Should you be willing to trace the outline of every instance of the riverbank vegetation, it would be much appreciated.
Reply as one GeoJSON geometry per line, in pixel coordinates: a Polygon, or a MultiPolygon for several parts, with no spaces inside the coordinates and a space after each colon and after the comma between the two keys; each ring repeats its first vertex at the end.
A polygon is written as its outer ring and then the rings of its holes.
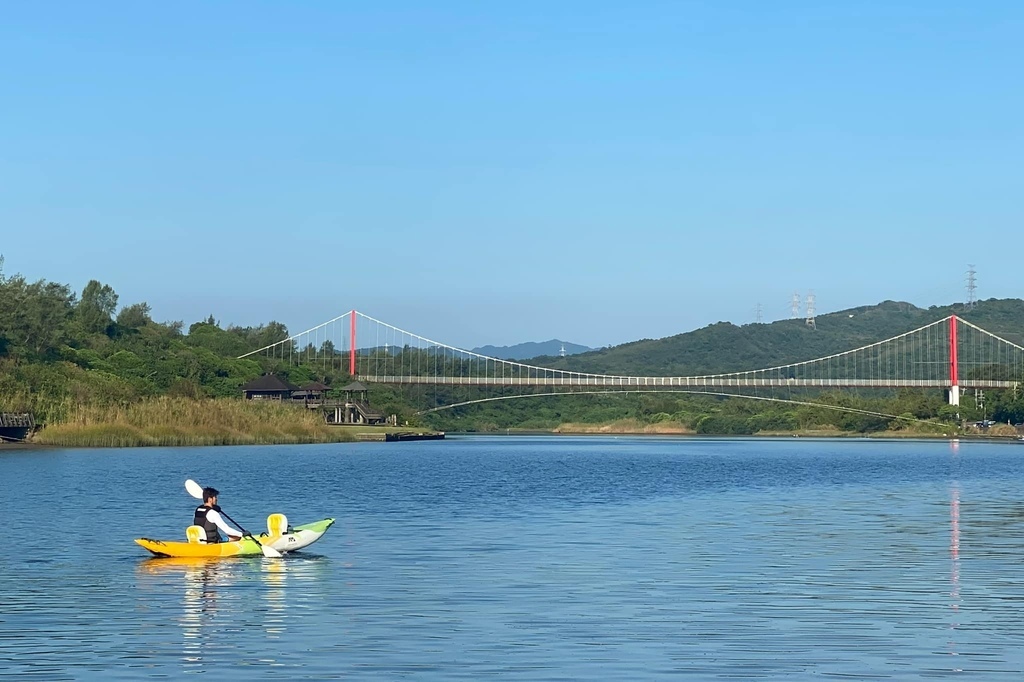
{"type": "MultiPolygon", "coordinates": [[[[450,431],[503,432],[507,430],[553,431],[563,433],[646,433],[714,435],[759,435],[840,433],[854,435],[891,434],[930,436],[955,433],[960,422],[940,391],[908,391],[895,392],[833,392],[827,393],[791,392],[774,396],[788,402],[725,396],[664,393],[593,394],[535,397],[481,404],[432,413],[424,417],[432,427],[450,431]]],[[[975,406],[963,405],[960,416],[974,414],[975,406]]]]}
{"type": "MultiPolygon", "coordinates": [[[[293,366],[280,359],[238,356],[288,338],[288,329],[277,320],[253,327],[223,326],[212,316],[186,326],[182,321],[156,322],[146,302],[123,304],[112,287],[91,279],[78,294],[68,285],[5,274],[0,257],[0,412],[32,412],[43,427],[35,438],[54,445],[201,444],[305,442],[346,439],[345,433],[326,426],[317,411],[241,401],[239,386],[270,371],[298,385],[315,380],[338,388],[351,380],[338,363],[293,366]]],[[[756,399],[680,393],[574,394],[504,400],[427,413],[433,407],[495,395],[472,387],[370,387],[371,404],[409,426],[472,432],[534,431],[738,435],[795,433],[898,434],[942,435],[982,420],[1004,425],[1024,422],[1024,395],[1016,389],[984,391],[984,399],[966,392],[959,408],[947,406],[943,391],[780,391],[764,393],[756,399]]],[[[959,310],[952,308],[923,309],[904,303],[886,303],[818,317],[817,330],[793,320],[740,326],[722,323],[664,339],[646,340],[564,358],[538,358],[532,363],[571,370],[646,375],[691,375],[781,364],[843,350],[909,330],[959,310]]],[[[973,322],[1012,341],[1024,341],[1024,300],[982,301],[968,313],[973,322]]]]}
{"type": "Polygon", "coordinates": [[[247,402],[235,399],[189,398],[163,396],[124,403],[66,405],[61,420],[46,425],[35,437],[35,442],[58,446],[82,447],[232,445],[253,444],[340,442],[354,440],[351,430],[326,425],[318,413],[269,401],[247,402]]]}

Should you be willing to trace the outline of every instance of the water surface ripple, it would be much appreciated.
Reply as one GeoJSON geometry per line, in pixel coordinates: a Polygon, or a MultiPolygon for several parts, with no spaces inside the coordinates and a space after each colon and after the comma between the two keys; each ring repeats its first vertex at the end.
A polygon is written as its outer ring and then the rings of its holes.
{"type": "Polygon", "coordinates": [[[256,447],[0,452],[0,493],[7,548],[0,556],[0,679],[171,679],[209,672],[218,679],[462,679],[579,680],[640,679],[801,679],[912,680],[948,677],[1013,681],[1024,678],[1024,498],[1024,444],[641,438],[463,437],[442,442],[256,447]],[[225,510],[252,529],[263,529],[268,512],[283,511],[294,524],[334,515],[339,523],[309,551],[279,560],[252,558],[205,561],[148,558],[133,537],[181,538],[194,508],[181,483],[189,477],[218,486],[225,510]]]}

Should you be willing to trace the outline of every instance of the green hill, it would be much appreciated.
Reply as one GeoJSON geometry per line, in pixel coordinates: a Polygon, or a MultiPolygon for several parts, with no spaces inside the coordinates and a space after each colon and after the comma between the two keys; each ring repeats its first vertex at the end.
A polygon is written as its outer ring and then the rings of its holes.
{"type": "MultiPolygon", "coordinates": [[[[1000,425],[984,431],[985,435],[1014,435],[1013,425],[1024,421],[1024,395],[1014,390],[986,390],[984,405],[972,394],[964,397],[959,407],[948,406],[944,390],[795,390],[773,391],[769,397],[799,402],[769,402],[674,392],[610,395],[566,395],[486,403],[428,415],[431,425],[447,430],[557,429],[563,432],[692,432],[707,434],[803,433],[809,435],[848,433],[884,433],[891,435],[970,433],[970,423],[989,418],[1000,425]]],[[[955,314],[977,326],[1024,346],[1024,299],[992,300],[966,311],[962,305],[921,308],[908,303],[890,301],[819,316],[813,329],[802,319],[738,326],[724,322],[663,339],[648,339],[566,358],[540,357],[532,363],[574,371],[641,376],[681,376],[758,369],[815,359],[889,339],[955,314]]],[[[486,397],[482,390],[445,388],[438,391],[434,401],[437,405],[486,397]]]]}
{"type": "Polygon", "coordinates": [[[905,302],[886,301],[877,305],[854,308],[816,317],[816,328],[809,327],[803,319],[737,326],[727,322],[721,322],[693,331],[661,339],[647,339],[564,358],[544,358],[544,365],[568,370],[597,373],[640,375],[681,376],[757,369],[818,358],[884,340],[920,327],[953,314],[1012,342],[1024,345],[1024,299],[991,299],[979,302],[969,311],[961,305],[921,308],[905,302]]]}
{"type": "Polygon", "coordinates": [[[512,360],[519,360],[543,356],[552,356],[573,355],[590,351],[589,347],[555,339],[543,342],[526,342],[509,346],[498,346],[488,345],[471,349],[472,351],[489,357],[512,360]]]}

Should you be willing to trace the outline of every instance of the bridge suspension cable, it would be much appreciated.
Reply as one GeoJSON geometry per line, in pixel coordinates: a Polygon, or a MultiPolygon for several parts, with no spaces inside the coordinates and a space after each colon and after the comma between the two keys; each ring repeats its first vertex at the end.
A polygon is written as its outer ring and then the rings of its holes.
{"type": "MultiPolygon", "coordinates": [[[[498,358],[430,339],[353,310],[241,356],[306,368],[307,374],[348,374],[364,382],[402,385],[504,387],[563,387],[633,389],[738,388],[781,387],[948,388],[959,386],[976,388],[1017,386],[1024,374],[1024,348],[956,316],[949,316],[890,338],[810,360],[776,365],[761,369],[676,376],[636,376],[590,372],[548,366],[498,358]]],[[[571,358],[551,357],[551,365],[577,362],[571,358]]]]}

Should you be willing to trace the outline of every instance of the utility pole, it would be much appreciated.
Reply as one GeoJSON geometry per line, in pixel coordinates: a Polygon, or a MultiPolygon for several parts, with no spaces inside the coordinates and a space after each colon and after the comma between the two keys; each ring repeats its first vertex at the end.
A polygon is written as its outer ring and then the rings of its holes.
{"type": "Polygon", "coordinates": [[[816,329],[815,316],[815,294],[809,290],[806,301],[806,324],[813,329],[816,329]]]}
{"type": "Polygon", "coordinates": [[[970,310],[974,309],[976,301],[976,272],[974,264],[968,264],[967,281],[966,287],[967,291],[967,297],[966,308],[970,310]]]}
{"type": "Polygon", "coordinates": [[[798,319],[800,316],[800,311],[801,301],[799,292],[794,292],[791,302],[791,319],[798,319]]]}

